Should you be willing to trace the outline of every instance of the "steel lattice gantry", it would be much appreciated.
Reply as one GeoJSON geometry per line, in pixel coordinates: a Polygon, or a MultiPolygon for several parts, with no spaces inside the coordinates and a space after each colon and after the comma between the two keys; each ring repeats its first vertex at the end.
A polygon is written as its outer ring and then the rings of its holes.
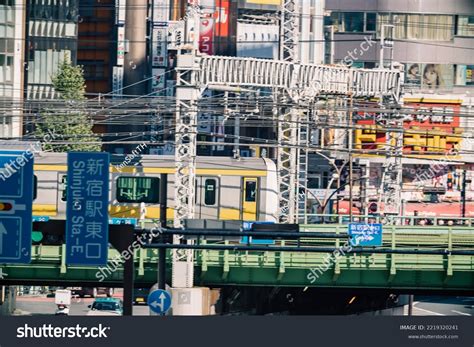
{"type": "MultiPolygon", "coordinates": [[[[183,227],[183,220],[194,217],[196,154],[197,116],[197,101],[201,94],[197,79],[197,73],[200,67],[198,57],[192,54],[182,54],[177,56],[176,79],[176,113],[175,120],[176,124],[175,143],[175,198],[174,227],[178,228],[183,227]]],[[[172,269],[172,287],[192,287],[194,270],[193,251],[175,249],[172,253],[173,264],[172,269]]],[[[173,243],[178,244],[185,242],[190,243],[190,240],[183,240],[183,236],[173,235],[173,243]]]]}
{"type": "MultiPolygon", "coordinates": [[[[288,180],[281,179],[280,196],[283,202],[280,206],[281,219],[289,222],[295,221],[298,205],[296,197],[297,191],[290,187],[295,187],[298,179],[297,167],[302,163],[295,148],[302,144],[300,135],[307,136],[298,132],[299,123],[304,123],[308,113],[302,111],[312,98],[313,102],[319,95],[330,95],[360,97],[388,97],[394,100],[399,100],[402,80],[401,71],[396,69],[350,69],[343,66],[330,66],[303,64],[261,59],[212,56],[198,56],[193,49],[190,54],[181,54],[177,57],[176,114],[176,143],[175,158],[176,162],[175,191],[175,226],[182,226],[185,218],[193,218],[195,189],[193,184],[195,177],[197,102],[205,88],[215,86],[262,88],[270,88],[277,92],[278,102],[289,101],[301,106],[287,108],[275,115],[285,125],[280,128],[283,146],[280,150],[280,167],[289,172],[288,180]]],[[[175,286],[192,286],[192,251],[186,253],[175,252],[172,257],[175,264],[173,274],[177,282],[185,272],[187,280],[175,286]]],[[[174,242],[183,242],[180,238],[174,242]]]]}

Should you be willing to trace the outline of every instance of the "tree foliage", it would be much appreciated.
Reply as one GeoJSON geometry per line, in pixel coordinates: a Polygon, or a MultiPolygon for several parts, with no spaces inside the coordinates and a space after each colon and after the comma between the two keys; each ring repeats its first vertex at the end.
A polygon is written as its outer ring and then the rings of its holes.
{"type": "Polygon", "coordinates": [[[85,92],[85,83],[82,66],[73,66],[68,57],[64,61],[60,63],[57,73],[52,78],[52,82],[55,90],[59,95],[59,99],[64,100],[66,107],[61,107],[61,110],[49,110],[42,112],[40,121],[36,127],[36,136],[41,139],[45,137],[48,133],[52,133],[57,141],[71,143],[69,144],[56,144],[44,143],[43,149],[56,152],[81,151],[100,151],[102,145],[93,143],[99,141],[99,138],[93,133],[92,128],[93,125],[91,117],[86,113],[84,106],[86,101],[85,92]]]}

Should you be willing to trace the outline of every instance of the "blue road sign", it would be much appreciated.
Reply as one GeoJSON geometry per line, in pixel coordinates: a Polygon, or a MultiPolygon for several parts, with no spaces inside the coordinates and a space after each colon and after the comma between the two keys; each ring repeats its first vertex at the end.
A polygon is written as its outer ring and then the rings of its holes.
{"type": "Polygon", "coordinates": [[[137,223],[137,222],[136,218],[110,218],[109,220],[109,224],[112,225],[136,225],[137,223]]]}
{"type": "Polygon", "coordinates": [[[164,290],[159,289],[150,293],[148,297],[147,303],[151,310],[155,313],[160,314],[164,313],[170,309],[172,301],[171,296],[168,292],[164,290]]]}
{"type": "Polygon", "coordinates": [[[33,192],[33,166],[34,156],[32,152],[28,150],[26,151],[0,151],[0,263],[29,263],[31,259],[32,212],[33,192]]]}
{"type": "Polygon", "coordinates": [[[351,238],[351,246],[382,246],[382,237],[383,231],[382,224],[355,223],[350,223],[348,226],[348,233],[351,238]]]}
{"type": "Polygon", "coordinates": [[[109,154],[102,152],[68,152],[67,195],[66,259],[69,265],[106,265],[108,258],[108,228],[109,178],[109,154]]]}
{"type": "MultiPolygon", "coordinates": [[[[250,243],[249,241],[249,237],[247,236],[243,236],[240,242],[246,244],[248,243],[253,244],[266,245],[270,245],[275,244],[275,240],[267,239],[257,239],[254,237],[250,237],[250,243]]],[[[242,229],[245,231],[251,231],[254,224],[274,224],[274,222],[254,222],[244,221],[242,225],[242,229]]]]}
{"type": "Polygon", "coordinates": [[[48,222],[49,220],[49,216],[33,216],[33,222],[48,222]]]}

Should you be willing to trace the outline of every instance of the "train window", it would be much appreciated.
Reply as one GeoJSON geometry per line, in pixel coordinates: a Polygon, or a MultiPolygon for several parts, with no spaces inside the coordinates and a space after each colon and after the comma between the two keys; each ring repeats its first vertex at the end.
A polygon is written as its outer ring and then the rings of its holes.
{"type": "Polygon", "coordinates": [[[155,177],[119,177],[117,180],[116,196],[118,202],[142,203],[140,202],[149,203],[159,203],[159,193],[160,179],[155,177]]]}
{"type": "Polygon", "coordinates": [[[37,197],[38,180],[36,175],[34,175],[33,178],[33,199],[34,201],[37,197]]]}
{"type": "Polygon", "coordinates": [[[245,184],[245,201],[248,202],[255,202],[256,200],[256,194],[257,182],[255,181],[246,181],[245,184]]]}
{"type": "Polygon", "coordinates": [[[64,175],[61,180],[61,185],[62,193],[61,200],[63,201],[67,201],[67,175],[64,175]]]}
{"type": "Polygon", "coordinates": [[[205,181],[205,185],[204,202],[206,206],[212,206],[216,204],[216,195],[217,197],[216,191],[217,183],[216,179],[206,179],[205,181]]]}

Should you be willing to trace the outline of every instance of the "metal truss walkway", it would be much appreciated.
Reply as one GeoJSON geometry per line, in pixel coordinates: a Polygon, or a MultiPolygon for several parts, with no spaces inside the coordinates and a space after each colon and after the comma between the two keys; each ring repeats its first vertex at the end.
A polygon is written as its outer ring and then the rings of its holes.
{"type": "MultiPolygon", "coordinates": [[[[474,228],[466,227],[443,228],[439,227],[391,226],[384,229],[383,246],[359,253],[346,253],[336,257],[327,252],[289,252],[214,250],[196,250],[194,260],[194,281],[196,285],[209,286],[233,285],[306,286],[342,288],[407,289],[472,292],[474,287],[474,228]]],[[[64,246],[33,246],[31,265],[15,265],[2,267],[2,273],[7,275],[0,280],[0,284],[36,283],[78,286],[121,286],[123,272],[121,267],[115,267],[111,261],[108,269],[87,267],[65,266],[64,246]],[[99,283],[104,274],[105,280],[99,283]]],[[[156,283],[157,251],[148,249],[141,249],[136,252],[136,271],[135,280],[136,286],[148,286],[156,283]]],[[[346,237],[335,239],[301,240],[301,246],[333,248],[347,250],[346,237]]],[[[315,232],[346,234],[347,225],[306,225],[303,230],[315,232]]],[[[297,241],[276,241],[278,245],[295,246],[297,241]]],[[[168,271],[171,276],[171,251],[168,255],[168,271]]],[[[119,254],[112,249],[109,255],[110,261],[119,254]]],[[[228,240],[219,244],[231,244],[228,240]]]]}
{"type": "Polygon", "coordinates": [[[343,66],[337,66],[298,64],[282,61],[251,58],[242,58],[211,56],[205,56],[200,58],[198,77],[199,83],[205,86],[214,85],[221,85],[263,88],[280,88],[286,90],[290,90],[292,94],[296,92],[309,94],[315,96],[321,94],[345,95],[354,97],[399,96],[401,85],[401,74],[400,70],[376,69],[350,69],[343,66]]]}

